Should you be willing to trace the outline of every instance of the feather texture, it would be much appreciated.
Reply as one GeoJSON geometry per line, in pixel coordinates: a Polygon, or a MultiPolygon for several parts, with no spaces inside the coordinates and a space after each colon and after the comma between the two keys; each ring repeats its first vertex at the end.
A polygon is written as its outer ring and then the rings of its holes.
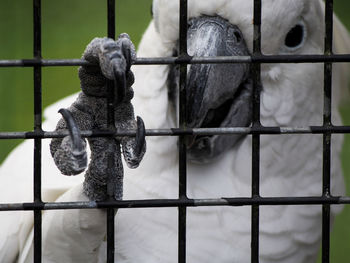
{"type": "MultiPolygon", "coordinates": [[[[269,64],[262,66],[261,120],[264,125],[279,126],[307,126],[322,124],[323,109],[323,64],[269,64]]],[[[322,135],[263,135],[261,139],[260,153],[261,185],[260,191],[262,196],[312,196],[322,194],[322,135]]],[[[187,229],[187,262],[250,262],[250,226],[251,211],[250,207],[200,207],[188,208],[187,229]]],[[[321,206],[262,206],[260,210],[260,262],[296,262],[307,263],[314,262],[319,248],[321,235],[321,206]]],[[[120,209],[116,217],[116,262],[177,262],[177,208],[154,209],[120,209]]],[[[247,137],[211,164],[199,164],[188,163],[188,194],[189,198],[251,197],[251,136],[247,137]]],[[[323,54],[324,23],[323,4],[320,0],[297,1],[293,0],[281,1],[268,0],[263,2],[262,19],[262,51],[268,54],[285,53],[281,47],[288,31],[302,19],[308,29],[307,42],[294,54],[323,54]]],[[[125,169],[124,199],[163,198],[178,198],[178,162],[176,137],[147,137],[147,153],[137,170],[125,169]]],[[[142,116],[147,128],[170,128],[176,126],[176,117],[169,103],[167,85],[168,66],[164,65],[133,66],[135,77],[133,106],[137,115],[142,116]]],[[[139,57],[156,57],[171,56],[178,37],[178,1],[154,0],[154,18],[143,36],[138,53],[139,57]]],[[[28,141],[17,148],[3,164],[0,171],[2,178],[0,202],[22,202],[31,200],[31,177],[27,173],[32,170],[32,158],[19,158],[25,154],[29,156],[33,147],[32,142],[28,141]],[[15,181],[20,181],[21,194],[12,195],[6,191],[15,181]],[[18,171],[20,166],[27,174],[18,171]]],[[[251,50],[253,33],[252,19],[253,1],[237,0],[189,0],[189,18],[201,15],[220,15],[240,28],[251,50]]],[[[3,213],[0,222],[0,262],[13,262],[18,251],[23,259],[27,247],[31,244],[30,232],[32,225],[31,217],[23,213],[23,220],[15,221],[15,213],[3,213]]],[[[82,177],[63,178],[57,170],[49,156],[48,143],[43,140],[43,188],[45,201],[77,199],[70,189],[82,182],[82,177]]],[[[332,139],[332,195],[344,194],[344,185],[339,157],[342,145],[342,135],[334,135],[332,139]]],[[[333,123],[341,123],[337,107],[347,83],[345,70],[334,66],[333,90],[334,94],[333,123]]],[[[70,106],[76,96],[72,96],[53,105],[45,111],[45,129],[53,130],[58,120],[57,109],[70,106]]],[[[350,53],[347,32],[336,18],[334,46],[337,51],[350,53]]],[[[52,219],[62,215],[62,211],[48,211],[43,220],[44,231],[54,223],[52,219]]],[[[77,246],[76,251],[90,248],[79,241],[77,234],[70,242],[77,246]]],[[[63,244],[51,243],[57,256],[65,253],[63,244]]],[[[99,257],[99,262],[103,262],[105,245],[102,241],[99,251],[93,246],[99,257]]],[[[62,236],[62,230],[49,239],[53,242],[62,236]]],[[[342,209],[335,205],[332,209],[332,217],[342,209]]],[[[97,262],[76,257],[75,262],[97,262]]],[[[104,239],[98,236],[88,244],[104,239]]],[[[69,223],[74,229],[74,222],[69,223]]]]}

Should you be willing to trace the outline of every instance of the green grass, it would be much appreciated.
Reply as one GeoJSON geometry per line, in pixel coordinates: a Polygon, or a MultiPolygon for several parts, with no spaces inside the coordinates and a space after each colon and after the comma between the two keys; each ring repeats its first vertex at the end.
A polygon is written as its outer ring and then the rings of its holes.
{"type": "MultiPolygon", "coordinates": [[[[105,2],[100,0],[42,0],[42,54],[44,58],[80,58],[87,43],[96,36],[106,36],[107,32],[106,17],[107,12],[105,2]]],[[[0,131],[22,131],[33,130],[33,70],[29,68],[0,68],[0,131]]],[[[0,59],[12,59],[31,58],[33,50],[32,25],[32,0],[0,0],[0,59]]],[[[134,43],[138,43],[146,26],[151,17],[150,12],[151,0],[118,0],[117,5],[117,33],[126,32],[130,35],[134,43]]],[[[77,67],[52,67],[43,69],[42,81],[43,91],[43,103],[44,107],[71,93],[79,91],[79,81],[77,75],[77,67]]],[[[346,263],[350,261],[345,258],[350,242],[350,207],[346,206],[341,215],[337,218],[331,240],[331,262],[340,263],[346,263]]],[[[349,187],[350,181],[350,136],[346,136],[343,152],[343,164],[347,188],[347,194],[350,195],[349,187]]],[[[335,10],[346,26],[350,29],[350,2],[346,0],[335,0],[335,10]]],[[[13,148],[18,144],[21,140],[0,140],[0,163],[13,148]]],[[[341,110],[345,123],[350,124],[350,105],[344,105],[341,110]]]]}
{"type": "MultiPolygon", "coordinates": [[[[42,0],[42,57],[47,58],[80,58],[86,46],[93,38],[98,36],[102,37],[107,35],[106,1],[96,0],[42,0]]],[[[0,68],[0,131],[24,131],[33,129],[33,70],[29,68],[0,68]]],[[[20,59],[33,57],[32,16],[32,0],[0,0],[0,59],[20,59]]],[[[135,44],[140,41],[142,34],[151,18],[151,0],[119,0],[116,7],[117,11],[116,17],[117,33],[127,32],[135,44]]],[[[77,74],[77,67],[45,67],[42,71],[43,108],[61,98],[79,90],[79,82],[77,74]]],[[[0,163],[6,156],[21,140],[0,140],[0,163]]]]}

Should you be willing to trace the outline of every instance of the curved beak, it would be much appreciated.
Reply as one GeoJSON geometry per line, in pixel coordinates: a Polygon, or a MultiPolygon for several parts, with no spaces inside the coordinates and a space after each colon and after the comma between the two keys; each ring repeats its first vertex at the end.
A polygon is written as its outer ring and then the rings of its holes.
{"type": "MultiPolygon", "coordinates": [[[[248,126],[251,121],[251,105],[252,85],[249,77],[250,73],[250,68],[248,64],[239,63],[232,63],[230,64],[193,64],[189,66],[187,84],[187,108],[186,119],[188,127],[237,127],[248,126]]],[[[229,23],[228,21],[220,17],[201,16],[201,17],[190,19],[188,33],[188,51],[189,55],[198,57],[219,56],[240,56],[249,55],[248,49],[246,45],[242,34],[238,27],[229,23]]],[[[238,135],[220,136],[197,136],[189,137],[187,141],[189,158],[197,162],[204,162],[215,157],[228,148],[233,146],[242,136],[238,135]]]]}

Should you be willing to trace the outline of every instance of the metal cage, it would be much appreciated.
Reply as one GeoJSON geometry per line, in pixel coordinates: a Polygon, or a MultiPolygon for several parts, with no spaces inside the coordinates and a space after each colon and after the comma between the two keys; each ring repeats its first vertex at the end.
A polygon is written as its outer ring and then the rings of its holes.
{"type": "MultiPolygon", "coordinates": [[[[180,124],[178,128],[168,129],[146,130],[146,136],[179,136],[178,152],[179,156],[179,199],[165,199],[87,202],[43,202],[41,196],[41,142],[43,138],[65,137],[69,132],[50,132],[42,130],[42,108],[41,75],[42,67],[59,66],[77,66],[89,64],[81,59],[43,59],[41,55],[41,0],[33,0],[33,10],[34,22],[33,26],[34,42],[33,59],[11,60],[0,60],[0,67],[32,67],[34,74],[34,131],[22,132],[0,132],[0,139],[34,139],[34,201],[29,203],[0,203],[0,211],[23,210],[31,210],[34,214],[34,263],[42,262],[42,240],[41,236],[42,220],[42,210],[61,209],[93,209],[100,208],[107,209],[107,262],[114,262],[114,209],[125,208],[154,207],[178,207],[178,263],[186,263],[186,215],[187,207],[204,206],[251,206],[251,262],[259,262],[259,207],[265,205],[322,205],[322,263],[329,262],[330,250],[330,204],[350,204],[350,197],[333,196],[330,190],[331,136],[336,133],[350,133],[350,126],[333,126],[331,118],[331,95],[332,63],[341,62],[350,62],[350,54],[335,55],[332,51],[333,21],[333,0],[325,0],[325,38],[323,55],[265,55],[261,53],[261,8],[262,0],[252,0],[254,4],[254,33],[253,52],[252,56],[226,57],[190,57],[187,53],[187,0],[180,0],[179,56],[175,57],[153,58],[138,58],[134,64],[178,64],[180,73],[179,79],[180,87],[180,124]],[[200,63],[243,63],[251,63],[254,75],[253,110],[253,121],[251,127],[221,128],[187,128],[184,116],[185,111],[187,64],[200,63]],[[244,134],[252,136],[252,174],[251,197],[241,198],[195,199],[188,199],[186,192],[186,147],[184,141],[185,135],[203,135],[224,134],[244,134]],[[306,127],[265,127],[260,122],[260,89],[258,84],[260,80],[260,64],[265,63],[283,63],[324,63],[324,102],[323,125],[306,127]],[[321,196],[305,197],[261,197],[259,191],[259,181],[260,137],[264,134],[323,134],[323,190],[321,196]]],[[[107,0],[108,20],[108,37],[115,38],[115,0],[107,0]]],[[[82,131],[82,136],[89,137],[121,135],[131,136],[136,134],[132,131],[115,131],[112,126],[110,131],[82,131]]],[[[109,116],[113,116],[113,110],[109,108],[109,116]]]]}

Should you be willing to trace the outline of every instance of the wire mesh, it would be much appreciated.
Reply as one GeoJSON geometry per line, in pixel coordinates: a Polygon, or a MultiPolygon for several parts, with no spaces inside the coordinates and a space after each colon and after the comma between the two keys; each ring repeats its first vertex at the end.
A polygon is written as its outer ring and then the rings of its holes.
{"type": "MultiPolygon", "coordinates": [[[[33,0],[33,26],[34,44],[33,59],[11,60],[0,60],[0,67],[33,67],[34,77],[34,131],[18,132],[0,132],[0,139],[34,139],[34,201],[30,203],[6,203],[0,204],[0,211],[23,210],[32,210],[34,214],[34,262],[41,262],[42,236],[41,230],[42,222],[41,214],[43,210],[62,209],[93,209],[100,208],[107,209],[107,262],[114,262],[115,227],[114,222],[115,210],[119,208],[164,207],[178,207],[178,262],[186,263],[186,223],[187,207],[210,206],[251,206],[251,262],[259,262],[259,206],[264,205],[322,205],[322,263],[329,262],[330,242],[330,204],[350,204],[350,197],[332,197],[330,176],[331,172],[331,140],[332,134],[341,133],[350,133],[350,126],[334,126],[331,119],[332,63],[343,62],[350,62],[350,54],[335,55],[332,50],[333,22],[333,0],[325,0],[325,46],[323,55],[265,55],[261,53],[261,0],[254,0],[254,31],[253,54],[249,56],[229,57],[190,57],[187,52],[187,0],[180,0],[179,41],[179,57],[147,58],[138,58],[134,65],[169,64],[179,64],[179,81],[180,85],[179,108],[179,128],[146,130],[146,136],[179,136],[179,199],[122,200],[118,201],[112,200],[97,202],[43,202],[41,198],[41,140],[45,138],[54,138],[67,136],[69,132],[50,132],[42,130],[42,112],[41,71],[42,67],[60,66],[76,66],[89,65],[89,62],[79,59],[41,59],[41,0],[33,0]],[[252,68],[254,88],[253,97],[253,119],[251,127],[212,128],[187,128],[185,122],[187,65],[198,63],[252,63],[252,68]],[[185,135],[214,135],[216,134],[244,134],[252,136],[252,196],[245,198],[189,199],[186,192],[187,188],[186,146],[184,141],[185,135]],[[324,100],[323,125],[306,127],[265,127],[260,122],[260,64],[265,63],[324,63],[324,100]],[[322,196],[304,197],[260,197],[260,137],[264,134],[323,134],[323,186],[322,196]]],[[[121,136],[135,136],[135,130],[116,131],[114,125],[113,107],[108,107],[110,131],[82,131],[82,137],[121,136]]],[[[115,0],[107,0],[108,37],[115,38],[115,0]]]]}

